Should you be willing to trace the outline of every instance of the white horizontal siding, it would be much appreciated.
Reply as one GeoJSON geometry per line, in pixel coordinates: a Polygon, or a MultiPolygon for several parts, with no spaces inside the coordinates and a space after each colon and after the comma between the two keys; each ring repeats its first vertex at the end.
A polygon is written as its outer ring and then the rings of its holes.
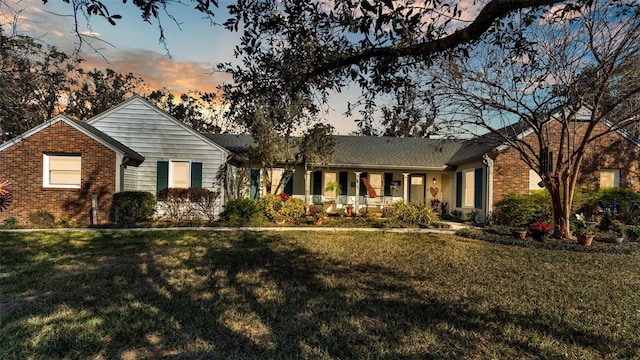
{"type": "Polygon", "coordinates": [[[124,178],[123,191],[133,191],[137,190],[137,169],[136,167],[128,166],[128,167],[124,169],[124,178]]]}
{"type": "Polygon", "coordinates": [[[112,110],[89,121],[92,125],[144,156],[145,160],[136,170],[127,169],[125,173],[125,189],[130,190],[146,191],[156,194],[157,166],[157,161],[184,160],[195,162],[201,162],[203,166],[203,187],[213,190],[217,188],[215,181],[217,172],[221,164],[226,158],[226,154],[223,150],[172,120],[149,104],[142,100],[135,98],[112,110]]]}

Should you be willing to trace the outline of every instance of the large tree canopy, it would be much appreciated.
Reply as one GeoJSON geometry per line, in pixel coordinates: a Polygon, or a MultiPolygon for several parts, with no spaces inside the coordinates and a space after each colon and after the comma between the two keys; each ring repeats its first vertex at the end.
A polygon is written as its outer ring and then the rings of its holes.
{"type": "MultiPolygon", "coordinates": [[[[375,110],[375,103],[371,99],[380,94],[394,93],[407,84],[413,70],[431,63],[432,58],[455,50],[463,56],[477,40],[490,38],[491,42],[518,53],[528,46],[521,35],[529,28],[537,26],[537,19],[553,5],[562,4],[568,9],[590,6],[592,1],[528,0],[490,0],[475,2],[467,9],[460,8],[458,1],[428,0],[335,0],[330,2],[302,0],[238,0],[227,6],[228,14],[218,7],[217,0],[180,0],[176,1],[156,0],[131,0],[131,5],[139,8],[143,20],[158,25],[161,41],[164,37],[162,21],[172,20],[171,5],[175,3],[190,6],[213,20],[215,14],[229,30],[242,32],[241,44],[236,48],[236,55],[241,61],[240,65],[225,64],[219,67],[233,74],[235,84],[225,87],[234,111],[240,106],[251,106],[251,100],[256,93],[260,94],[294,92],[326,99],[329,92],[340,91],[349,81],[355,81],[366,91],[363,101],[366,116],[375,110]],[[525,14],[522,21],[514,22],[513,16],[525,14]]],[[[73,4],[77,22],[91,16],[99,16],[114,24],[122,20],[120,15],[109,13],[109,2],[102,0],[57,0],[73,4]]],[[[51,0],[43,0],[44,5],[51,0]]]]}

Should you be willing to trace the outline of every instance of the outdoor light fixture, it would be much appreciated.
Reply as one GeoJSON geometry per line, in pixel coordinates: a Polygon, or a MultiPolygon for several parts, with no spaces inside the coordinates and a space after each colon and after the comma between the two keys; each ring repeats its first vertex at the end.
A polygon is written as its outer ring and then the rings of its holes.
{"type": "Polygon", "coordinates": [[[436,179],[435,176],[432,180],[433,184],[436,184],[436,179]]]}

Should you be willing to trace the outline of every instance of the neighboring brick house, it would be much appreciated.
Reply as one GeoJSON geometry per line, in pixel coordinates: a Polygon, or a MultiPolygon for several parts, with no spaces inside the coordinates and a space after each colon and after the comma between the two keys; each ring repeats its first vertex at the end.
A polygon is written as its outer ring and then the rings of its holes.
{"type": "MultiPolygon", "coordinates": [[[[492,210],[495,203],[509,194],[526,194],[533,190],[543,189],[538,185],[542,179],[522,160],[520,152],[492,135],[485,135],[468,141],[449,163],[456,170],[456,205],[452,207],[466,212],[476,210],[480,213],[481,217],[485,216],[492,210]],[[475,201],[466,201],[465,192],[470,188],[466,185],[465,176],[474,171],[473,181],[476,189],[469,191],[475,195],[475,201]]],[[[611,124],[604,122],[596,125],[595,133],[607,133],[589,144],[586,149],[577,184],[578,187],[596,189],[606,187],[619,187],[640,190],[640,141],[623,130],[607,132],[611,124]]],[[[531,144],[534,151],[538,152],[536,135],[527,127],[520,123],[499,130],[507,137],[517,137],[531,144]]],[[[547,128],[550,139],[559,139],[560,123],[551,120],[547,128]]],[[[573,124],[576,134],[573,138],[581,139],[588,123],[578,121],[573,124]]],[[[550,144],[551,162],[558,157],[558,144],[550,144]]],[[[589,118],[586,112],[582,117],[589,118]]]]}
{"type": "MultiPolygon", "coordinates": [[[[640,190],[640,171],[638,159],[640,159],[640,147],[636,139],[622,131],[618,132],[610,132],[589,144],[585,151],[585,155],[581,165],[581,172],[576,186],[583,188],[597,189],[603,187],[619,187],[640,190]]],[[[541,179],[522,161],[519,152],[512,148],[507,148],[498,152],[494,162],[494,202],[499,200],[509,193],[523,194],[533,189],[541,189],[537,186],[541,179]]],[[[559,127],[557,122],[550,124],[550,137],[558,138],[559,127]]],[[[578,133],[577,138],[581,138],[587,123],[583,123],[577,129],[578,133]]],[[[596,128],[596,132],[603,132],[606,125],[600,123],[596,128]]],[[[549,150],[557,155],[558,151],[557,144],[549,150]]],[[[531,138],[531,142],[535,143],[534,134],[529,134],[524,139],[531,138]]]]}
{"type": "Polygon", "coordinates": [[[13,202],[5,211],[0,213],[0,221],[14,217],[22,224],[27,222],[29,214],[39,210],[47,210],[59,220],[64,218],[87,224],[91,222],[92,200],[95,194],[97,201],[97,223],[110,222],[113,194],[120,191],[122,170],[127,166],[137,166],[144,161],[144,157],[100,131],[83,122],[75,121],[61,115],[39,125],[16,138],[0,145],[0,176],[10,180],[13,197],[13,202]]]}

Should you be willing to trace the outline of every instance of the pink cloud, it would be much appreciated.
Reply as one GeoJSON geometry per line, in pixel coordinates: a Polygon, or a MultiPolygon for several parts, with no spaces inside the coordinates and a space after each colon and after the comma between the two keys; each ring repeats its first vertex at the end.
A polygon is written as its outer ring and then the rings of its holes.
{"type": "Polygon", "coordinates": [[[184,60],[180,61],[170,58],[165,55],[150,50],[132,49],[130,50],[112,50],[105,54],[108,64],[103,58],[96,56],[88,57],[83,63],[83,68],[88,69],[98,68],[102,70],[109,68],[123,74],[130,73],[145,80],[145,85],[152,90],[166,87],[174,93],[183,93],[193,89],[204,92],[216,92],[219,84],[232,80],[228,74],[213,72],[213,64],[209,63],[184,60]]]}

